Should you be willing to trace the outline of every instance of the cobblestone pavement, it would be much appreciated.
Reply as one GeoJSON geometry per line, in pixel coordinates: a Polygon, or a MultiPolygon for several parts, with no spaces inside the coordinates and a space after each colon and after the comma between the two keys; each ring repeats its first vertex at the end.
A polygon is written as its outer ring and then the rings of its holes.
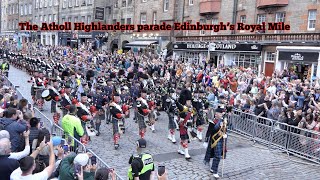
{"type": "MultiPolygon", "coordinates": [[[[230,134],[228,140],[228,149],[227,158],[224,163],[224,176],[222,179],[310,179],[320,179],[319,167],[309,164],[302,160],[294,157],[289,157],[284,153],[273,151],[268,151],[265,147],[257,145],[253,146],[253,143],[241,137],[234,134],[230,134]]],[[[202,163],[204,156],[205,150],[200,142],[194,140],[190,145],[190,154],[193,158],[189,161],[186,161],[183,156],[179,155],[177,152],[178,145],[170,143],[167,139],[168,127],[168,120],[163,112],[156,125],[156,132],[153,134],[150,130],[146,133],[147,149],[154,157],[156,165],[164,165],[168,169],[169,179],[185,180],[186,179],[212,179],[209,167],[202,163]]],[[[101,135],[94,138],[88,146],[90,148],[106,162],[112,167],[123,177],[127,177],[128,161],[129,157],[135,150],[135,142],[139,137],[137,124],[131,119],[127,119],[127,130],[120,140],[120,148],[114,151],[112,136],[112,127],[103,122],[101,135]]],[[[23,72],[11,67],[9,77],[14,85],[18,85],[21,92],[28,100],[31,100],[30,93],[30,84],[26,83],[30,76],[23,72]]],[[[44,114],[51,118],[49,103],[46,102],[44,114]]],[[[222,161],[221,161],[219,173],[221,174],[222,161]]],[[[178,140],[178,131],[175,136],[178,140]]]]}

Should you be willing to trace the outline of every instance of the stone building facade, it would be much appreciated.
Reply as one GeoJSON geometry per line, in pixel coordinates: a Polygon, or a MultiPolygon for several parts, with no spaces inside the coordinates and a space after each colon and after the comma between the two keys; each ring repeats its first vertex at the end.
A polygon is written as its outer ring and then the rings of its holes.
{"type": "Polygon", "coordinates": [[[19,1],[17,0],[2,0],[1,3],[1,27],[1,35],[11,39],[13,39],[14,34],[15,35],[17,35],[18,26],[19,18],[19,14],[20,10],[19,5],[19,1]]]}

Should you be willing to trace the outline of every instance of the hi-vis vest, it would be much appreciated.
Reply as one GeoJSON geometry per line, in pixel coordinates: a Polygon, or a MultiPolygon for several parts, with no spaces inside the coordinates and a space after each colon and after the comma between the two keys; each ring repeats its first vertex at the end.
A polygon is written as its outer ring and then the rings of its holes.
{"type": "MultiPolygon", "coordinates": [[[[139,171],[139,176],[147,172],[148,171],[150,171],[154,169],[154,164],[152,156],[149,154],[143,154],[141,155],[140,156],[141,159],[143,163],[143,168],[140,173],[139,171]]],[[[130,180],[133,180],[134,178],[132,174],[132,169],[131,165],[128,172],[128,176],[130,180]]],[[[138,158],[140,157],[134,157],[133,159],[138,158]]]]}
{"type": "Polygon", "coordinates": [[[7,63],[3,63],[1,67],[2,70],[5,70],[7,67],[7,63]]]}

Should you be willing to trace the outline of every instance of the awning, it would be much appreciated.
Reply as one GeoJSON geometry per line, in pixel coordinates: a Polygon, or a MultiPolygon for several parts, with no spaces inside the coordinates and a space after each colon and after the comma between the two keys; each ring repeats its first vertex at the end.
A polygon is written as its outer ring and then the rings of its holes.
{"type": "Polygon", "coordinates": [[[135,41],[128,43],[124,46],[127,47],[143,46],[149,46],[149,45],[157,43],[157,41],[135,41]]]}

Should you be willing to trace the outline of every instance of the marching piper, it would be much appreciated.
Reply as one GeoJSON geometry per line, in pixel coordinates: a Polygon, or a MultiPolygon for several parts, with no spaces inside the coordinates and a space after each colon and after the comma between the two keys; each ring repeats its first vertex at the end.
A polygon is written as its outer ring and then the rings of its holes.
{"type": "Polygon", "coordinates": [[[35,91],[35,99],[37,103],[38,108],[42,111],[43,109],[44,103],[44,99],[42,97],[42,93],[45,89],[45,85],[46,87],[47,82],[43,76],[43,71],[42,73],[40,70],[39,75],[35,80],[35,82],[36,86],[34,87],[35,91]]]}
{"type": "Polygon", "coordinates": [[[214,121],[209,123],[208,132],[207,130],[206,137],[206,143],[203,145],[207,148],[204,160],[205,165],[209,165],[210,161],[210,158],[213,158],[212,164],[209,172],[213,173],[214,178],[219,178],[218,171],[218,169],[221,158],[221,156],[224,160],[226,156],[226,141],[227,135],[226,131],[227,127],[227,119],[223,117],[225,110],[224,108],[218,107],[215,111],[215,117],[214,121]]]}
{"type": "Polygon", "coordinates": [[[64,117],[68,112],[69,110],[71,105],[77,103],[77,100],[75,95],[71,93],[71,89],[70,84],[69,86],[68,84],[63,87],[65,88],[61,90],[61,96],[62,98],[61,102],[60,102],[63,115],[64,117]]]}
{"type": "Polygon", "coordinates": [[[170,89],[168,95],[166,95],[166,100],[164,103],[164,110],[167,112],[169,120],[168,128],[169,130],[168,138],[172,143],[176,143],[175,132],[175,130],[178,126],[175,118],[176,116],[176,104],[175,100],[177,99],[175,91],[172,89],[170,89]]]}
{"type": "Polygon", "coordinates": [[[49,87],[50,93],[51,98],[52,96],[51,107],[51,113],[53,113],[53,119],[56,124],[58,124],[59,121],[61,116],[60,104],[59,101],[61,100],[61,96],[58,90],[59,88],[59,83],[56,79],[52,79],[52,87],[49,87]]]}
{"type": "Polygon", "coordinates": [[[194,107],[196,111],[196,115],[194,117],[194,122],[196,126],[197,130],[197,137],[201,142],[202,140],[202,134],[203,126],[205,123],[204,115],[203,111],[204,107],[202,100],[202,96],[201,98],[200,93],[202,94],[203,92],[199,90],[198,90],[194,92],[194,97],[192,102],[192,106],[194,107]]]}
{"type": "MultiPolygon", "coordinates": [[[[112,95],[114,91],[114,88],[112,84],[113,83],[111,78],[107,80],[107,85],[104,89],[105,94],[108,98],[108,103],[110,103],[112,98],[112,95]]],[[[108,125],[111,120],[110,113],[110,109],[107,105],[106,109],[107,107],[106,114],[106,122],[108,125]]]]}
{"type": "Polygon", "coordinates": [[[109,105],[111,117],[112,118],[113,132],[114,145],[115,149],[118,149],[119,145],[119,143],[120,135],[125,133],[124,121],[125,115],[120,105],[120,96],[116,91],[113,96],[113,100],[109,105]]]}
{"type": "Polygon", "coordinates": [[[193,114],[192,105],[192,94],[190,90],[186,88],[180,92],[180,95],[177,103],[177,107],[179,111],[179,116],[178,120],[180,136],[181,141],[180,142],[178,153],[185,156],[186,159],[190,159],[192,157],[189,155],[188,148],[189,138],[193,137],[189,137],[192,130],[191,128],[192,126],[192,118],[193,114]]]}
{"type": "Polygon", "coordinates": [[[147,127],[146,123],[148,123],[149,126],[153,125],[154,122],[150,122],[148,117],[150,113],[149,107],[146,99],[147,93],[147,91],[143,89],[142,89],[140,93],[139,97],[136,101],[137,105],[137,120],[139,128],[139,134],[141,138],[144,138],[146,131],[146,127],[147,127]]]}

